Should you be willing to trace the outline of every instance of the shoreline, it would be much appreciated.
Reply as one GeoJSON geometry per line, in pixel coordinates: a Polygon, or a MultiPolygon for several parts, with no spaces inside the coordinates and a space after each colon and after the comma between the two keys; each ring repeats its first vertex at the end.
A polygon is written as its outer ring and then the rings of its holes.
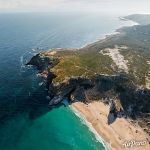
{"type": "Polygon", "coordinates": [[[147,150],[149,149],[149,145],[148,140],[147,141],[148,136],[140,127],[135,125],[131,123],[127,120],[123,118],[117,118],[117,120],[113,123],[110,125],[107,124],[107,118],[109,106],[104,104],[103,102],[93,102],[87,105],[80,102],[75,102],[77,103],[73,103],[70,108],[81,120],[84,123],[88,126],[90,131],[94,134],[97,140],[104,146],[106,150],[114,150],[123,149],[127,150],[131,148],[132,147],[123,147],[123,144],[128,141],[132,140],[139,141],[145,141],[146,144],[145,145],[137,146],[133,146],[132,149],[135,150],[143,150],[143,149],[147,150]]]}
{"type": "Polygon", "coordinates": [[[80,118],[81,122],[81,123],[85,124],[89,129],[91,133],[92,132],[94,135],[97,141],[102,144],[105,149],[107,150],[111,150],[112,148],[109,143],[106,142],[98,133],[95,129],[90,122],[88,122],[85,116],[73,106],[71,104],[70,108],[76,116],[80,118]]]}
{"type": "MultiPolygon", "coordinates": [[[[140,141],[146,140],[146,142],[148,142],[149,137],[143,132],[142,128],[138,127],[132,123],[130,121],[123,118],[118,118],[110,125],[107,124],[108,120],[109,106],[103,105],[105,104],[101,102],[97,102],[89,103],[90,104],[86,105],[83,103],[77,102],[79,103],[74,103],[70,106],[72,107],[74,112],[89,128],[95,135],[96,139],[107,149],[114,149],[118,150],[122,149],[126,149],[126,147],[122,147],[125,142],[129,142],[133,140],[140,141]],[[102,113],[101,111],[99,108],[102,108],[102,113]],[[94,112],[97,111],[97,113],[94,112]],[[104,115],[101,114],[105,113],[104,114],[104,115]]],[[[104,38],[98,40],[98,41],[87,44],[79,49],[85,48],[91,45],[93,45],[97,42],[101,42],[105,40],[108,38],[112,37],[117,34],[121,34],[121,32],[117,32],[118,30],[123,28],[126,27],[131,27],[137,25],[136,21],[135,24],[133,24],[129,26],[123,26],[117,30],[116,28],[115,32],[110,34],[106,34],[104,38]]],[[[143,150],[143,147],[134,147],[131,149],[136,150],[143,150]]],[[[149,143],[146,143],[147,144],[145,150],[148,150],[147,146],[149,146],[149,143]]],[[[54,97],[56,98],[52,100],[55,102],[55,99],[59,98],[58,97],[54,97]]],[[[62,48],[58,48],[57,50],[58,50],[62,48]]]]}
{"type": "MultiPolygon", "coordinates": [[[[120,27],[119,27],[113,31],[112,32],[103,34],[101,38],[98,39],[85,44],[82,46],[78,48],[75,49],[81,49],[89,46],[92,45],[97,42],[105,40],[110,37],[112,36],[119,35],[122,33],[118,32],[118,30],[123,28],[126,27],[132,27],[137,25],[141,25],[139,23],[129,19],[126,19],[126,22],[130,22],[132,24],[126,25],[120,25],[120,27]]],[[[119,16],[118,19],[119,20],[123,22],[125,22],[125,20],[121,20],[119,16]]],[[[123,18],[125,17],[120,17],[123,18]]]]}
{"type": "MultiPolygon", "coordinates": [[[[89,122],[84,114],[81,113],[80,110],[79,110],[73,105],[70,106],[70,107],[72,111],[73,111],[76,116],[80,118],[82,123],[84,123],[95,136],[96,139],[103,145],[106,150],[112,150],[113,148],[110,143],[106,142],[106,140],[101,137],[101,136],[92,125],[93,124],[89,122]]],[[[125,19],[124,17],[118,17],[119,20],[123,21],[127,21],[127,22],[131,21],[132,23],[131,25],[123,26],[121,26],[110,33],[108,33],[104,34],[101,38],[92,42],[85,44],[79,48],[77,49],[81,49],[91,45],[94,45],[92,44],[100,41],[105,40],[109,37],[112,36],[114,36],[120,34],[122,34],[116,30],[123,28],[124,27],[132,27],[137,25],[141,25],[139,23],[129,19],[124,20],[120,20],[122,19],[120,18],[125,19]]]]}
{"type": "MultiPolygon", "coordinates": [[[[139,23],[129,19],[123,20],[121,20],[119,16],[117,17],[115,17],[119,20],[123,22],[129,22],[129,24],[127,25],[120,25],[118,28],[114,29],[115,30],[109,33],[107,33],[100,35],[103,36],[90,42],[88,42],[79,47],[68,47],[64,48],[60,47],[54,48],[48,48],[48,51],[55,50],[59,51],[59,50],[63,49],[70,50],[78,50],[83,49],[91,45],[93,45],[93,44],[98,42],[108,40],[106,39],[114,36],[119,35],[122,33],[119,31],[117,31],[125,27],[132,27],[137,25],[141,25],[139,23]]],[[[34,52],[38,53],[41,51],[37,52],[36,51],[36,49],[34,48],[32,48],[33,53],[34,52]]],[[[125,17],[120,17],[123,18],[125,17]]]]}

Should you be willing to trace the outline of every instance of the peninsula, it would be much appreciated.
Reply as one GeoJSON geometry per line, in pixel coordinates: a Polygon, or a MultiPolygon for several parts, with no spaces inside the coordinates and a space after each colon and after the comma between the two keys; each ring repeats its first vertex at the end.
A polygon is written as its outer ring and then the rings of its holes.
{"type": "Polygon", "coordinates": [[[113,149],[119,150],[124,149],[129,149],[132,145],[132,149],[141,150],[149,150],[150,144],[150,15],[132,15],[123,18],[136,21],[140,24],[132,27],[124,27],[117,30],[118,34],[107,36],[106,38],[79,49],[65,49],[61,48],[57,49],[51,49],[45,52],[41,52],[31,58],[31,60],[26,64],[36,66],[45,81],[47,90],[47,97],[49,100],[49,107],[52,108],[63,103],[67,106],[68,102],[72,109],[86,119],[96,131],[99,136],[103,138],[107,145],[113,149]]]}

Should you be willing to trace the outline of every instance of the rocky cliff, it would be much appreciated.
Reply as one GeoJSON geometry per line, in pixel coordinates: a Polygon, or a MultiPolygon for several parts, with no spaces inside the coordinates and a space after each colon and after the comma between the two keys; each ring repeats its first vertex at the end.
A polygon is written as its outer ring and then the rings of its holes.
{"type": "MultiPolygon", "coordinates": [[[[150,130],[150,114],[149,116],[150,110],[149,111],[150,101],[149,102],[150,95],[150,90],[148,89],[142,88],[135,84],[132,79],[128,74],[124,73],[119,73],[115,75],[94,74],[90,76],[75,76],[67,77],[62,81],[54,81],[57,77],[57,71],[53,72],[53,69],[62,61],[60,57],[51,55],[49,52],[40,53],[33,57],[27,65],[32,65],[36,66],[39,71],[42,75],[44,74],[46,84],[48,91],[47,96],[49,99],[49,106],[50,108],[61,104],[65,98],[68,100],[69,104],[79,101],[85,103],[89,103],[93,101],[101,101],[106,104],[110,105],[110,115],[114,114],[114,120],[110,120],[108,115],[108,124],[112,123],[118,117],[123,117],[132,119],[134,122],[138,122],[144,129],[146,132],[150,133],[149,128],[150,130]]],[[[73,67],[68,69],[74,69],[73,67]]],[[[66,67],[68,66],[64,66],[64,68],[66,67]]],[[[59,53],[59,51],[56,52],[59,53]]]]}

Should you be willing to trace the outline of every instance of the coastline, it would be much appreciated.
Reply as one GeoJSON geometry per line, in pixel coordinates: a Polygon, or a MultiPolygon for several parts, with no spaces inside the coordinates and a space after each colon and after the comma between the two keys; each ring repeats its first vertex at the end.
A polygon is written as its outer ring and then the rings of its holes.
{"type": "Polygon", "coordinates": [[[95,129],[90,122],[88,122],[86,118],[77,108],[72,105],[71,104],[70,108],[76,116],[80,118],[82,123],[86,125],[89,129],[95,136],[96,140],[102,144],[106,150],[111,150],[112,149],[111,145],[104,140],[95,129]]]}
{"type": "MultiPolygon", "coordinates": [[[[108,140],[112,141],[114,139],[106,139],[104,135],[103,137],[99,131],[98,133],[98,130],[93,126],[91,121],[88,120],[88,119],[90,116],[79,109],[80,106],[83,110],[87,107],[85,104],[79,102],[72,104],[70,107],[71,109],[75,114],[77,116],[81,119],[81,122],[83,122],[95,136],[98,141],[102,144],[103,144],[104,148],[107,150],[116,150],[116,148],[119,149],[117,148],[122,148],[127,149],[123,147],[122,146],[123,143],[119,143],[119,145],[117,144],[114,146],[110,144],[108,140]],[[84,107],[82,106],[85,105],[84,107]]],[[[121,33],[116,30],[126,27],[132,27],[137,25],[141,25],[139,23],[129,19],[123,20],[122,20],[119,18],[117,19],[120,19],[121,21],[125,21],[129,22],[130,20],[131,24],[130,25],[122,26],[121,26],[117,29],[110,33],[108,33],[104,34],[101,38],[93,42],[89,43],[86,44],[81,47],[80,49],[87,47],[94,44],[94,43],[105,40],[110,37],[113,36],[121,34],[121,33]]],[[[134,148],[135,147],[131,148],[137,150],[143,150],[143,147],[136,147],[134,148]]],[[[147,146],[145,150],[148,150],[149,149],[147,146]]],[[[144,134],[146,133],[142,131],[143,135],[144,134]]],[[[124,19],[126,18],[122,17],[120,18],[124,19]]],[[[124,119],[124,121],[128,122],[128,121],[124,119]]],[[[102,102],[98,102],[101,103],[104,105],[102,102]]],[[[93,115],[92,117],[94,117],[93,115]]],[[[103,121],[102,119],[101,121],[103,121]]]]}
{"type": "MultiPolygon", "coordinates": [[[[132,27],[137,25],[141,25],[139,23],[129,19],[126,19],[126,22],[131,22],[127,25],[120,25],[120,27],[119,27],[113,31],[112,32],[103,34],[101,38],[98,39],[85,44],[79,48],[75,48],[78,49],[80,49],[85,48],[91,45],[93,45],[93,44],[98,42],[101,41],[105,40],[110,37],[121,34],[118,30],[123,28],[126,27],[132,27]]],[[[118,19],[123,22],[125,22],[125,20],[121,20],[119,16],[118,19]]],[[[123,18],[125,17],[120,17],[123,18]]]]}
{"type": "MultiPolygon", "coordinates": [[[[123,147],[124,142],[125,143],[133,140],[140,141],[146,141],[146,145],[139,146],[135,145],[131,148],[134,150],[143,150],[143,147],[145,150],[149,150],[149,145],[148,141],[149,137],[143,131],[140,127],[131,123],[130,121],[123,118],[117,118],[115,122],[110,125],[108,125],[107,121],[109,110],[109,106],[101,102],[96,102],[90,103],[87,105],[83,103],[77,102],[79,103],[74,103],[71,105],[72,109],[77,116],[81,118],[81,119],[90,129],[95,135],[97,140],[101,142],[107,150],[108,149],[114,149],[118,150],[125,149],[130,149],[128,146],[127,148],[123,147]],[[102,110],[100,109],[98,108],[102,108],[102,110]]],[[[108,34],[103,38],[97,41],[97,42],[106,40],[107,38],[112,37],[117,34],[121,34],[121,32],[115,32],[108,35],[108,34]]],[[[91,45],[95,45],[92,43],[85,46],[84,46],[79,49],[85,48],[91,45]]],[[[136,21],[132,26],[137,25],[136,21]]],[[[121,28],[126,27],[125,25],[121,28]]],[[[61,48],[57,49],[60,50],[61,48]]]]}
{"type": "Polygon", "coordinates": [[[141,150],[146,149],[144,150],[149,150],[149,144],[147,140],[148,136],[139,126],[136,126],[131,123],[127,120],[123,118],[117,118],[117,120],[113,123],[110,125],[107,124],[107,118],[109,111],[109,106],[101,102],[94,102],[90,103],[87,105],[80,102],[76,102],[71,105],[71,108],[76,115],[88,126],[90,130],[94,133],[97,140],[102,143],[106,150],[107,149],[119,150],[124,149],[130,149],[130,147],[123,147],[123,144],[127,141],[135,140],[136,141],[146,141],[144,145],[137,146],[133,146],[132,149],[135,150],[141,150]]]}

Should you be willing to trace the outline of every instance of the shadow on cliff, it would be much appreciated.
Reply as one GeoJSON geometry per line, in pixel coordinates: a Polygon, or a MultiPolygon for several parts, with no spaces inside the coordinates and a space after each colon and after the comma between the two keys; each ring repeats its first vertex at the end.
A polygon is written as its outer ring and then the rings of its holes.
{"type": "Polygon", "coordinates": [[[111,104],[110,109],[110,111],[108,117],[108,124],[109,124],[113,123],[116,119],[118,117],[122,117],[126,118],[128,117],[134,120],[139,119],[148,123],[149,122],[150,122],[149,118],[150,118],[149,113],[150,115],[150,90],[145,88],[138,88],[138,86],[136,86],[128,76],[124,75],[120,75],[118,76],[106,76],[108,77],[103,76],[99,76],[95,81],[95,91],[92,96],[94,97],[94,96],[99,98],[102,99],[103,102],[111,104]]]}

